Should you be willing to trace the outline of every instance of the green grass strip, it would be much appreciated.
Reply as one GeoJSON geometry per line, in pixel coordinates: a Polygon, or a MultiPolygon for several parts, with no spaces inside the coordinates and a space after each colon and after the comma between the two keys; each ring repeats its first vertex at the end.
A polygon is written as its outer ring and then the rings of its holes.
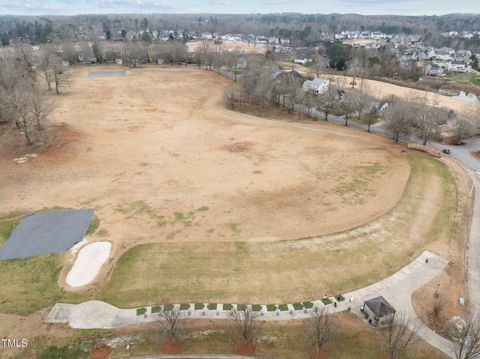
{"type": "Polygon", "coordinates": [[[304,308],[306,309],[310,309],[314,307],[314,306],[313,302],[307,301],[308,302],[303,302],[304,308]]]}
{"type": "Polygon", "coordinates": [[[328,298],[326,299],[322,299],[323,304],[326,305],[332,304],[332,301],[328,298]]]}
{"type": "Polygon", "coordinates": [[[282,304],[278,306],[279,310],[282,311],[288,311],[288,305],[286,304],[282,304]]]}
{"type": "Polygon", "coordinates": [[[210,310],[216,310],[217,308],[217,304],[215,303],[209,303],[207,307],[209,311],[210,310]]]}
{"type": "Polygon", "coordinates": [[[304,305],[301,303],[293,303],[292,305],[295,311],[296,310],[300,310],[304,309],[304,305]]]}
{"type": "Polygon", "coordinates": [[[190,304],[188,303],[183,303],[181,304],[180,305],[180,310],[189,310],[190,308],[190,304]]]}
{"type": "Polygon", "coordinates": [[[151,308],[151,312],[152,314],[155,313],[159,313],[161,311],[161,307],[159,306],[154,306],[151,308]]]}
{"type": "Polygon", "coordinates": [[[229,311],[233,309],[233,305],[231,304],[223,304],[223,310],[225,311],[229,311]]]}
{"type": "Polygon", "coordinates": [[[272,304],[267,304],[267,310],[268,312],[272,312],[276,311],[277,307],[276,305],[272,304]]]}
{"type": "Polygon", "coordinates": [[[252,306],[252,311],[257,312],[261,311],[261,305],[255,304],[253,305],[252,306]]]}
{"type": "Polygon", "coordinates": [[[136,314],[139,315],[144,315],[147,311],[147,309],[145,308],[140,308],[136,309],[136,314]]]}
{"type": "Polygon", "coordinates": [[[205,306],[204,303],[195,303],[194,305],[194,309],[197,310],[203,310],[205,306]]]}

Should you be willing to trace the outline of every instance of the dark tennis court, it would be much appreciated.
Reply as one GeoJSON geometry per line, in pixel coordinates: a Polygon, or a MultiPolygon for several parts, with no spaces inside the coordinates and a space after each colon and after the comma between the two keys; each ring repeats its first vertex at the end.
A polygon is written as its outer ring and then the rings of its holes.
{"type": "Polygon", "coordinates": [[[45,254],[63,252],[69,249],[76,243],[82,241],[87,231],[95,209],[80,209],[78,210],[62,210],[43,212],[39,212],[25,216],[15,228],[10,236],[0,249],[0,260],[23,258],[45,254]]]}

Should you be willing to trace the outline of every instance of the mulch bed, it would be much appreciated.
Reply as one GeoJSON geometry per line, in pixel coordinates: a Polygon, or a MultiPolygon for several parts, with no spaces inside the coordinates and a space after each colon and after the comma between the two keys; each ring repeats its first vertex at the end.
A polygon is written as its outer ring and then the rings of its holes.
{"type": "Polygon", "coordinates": [[[320,348],[319,352],[318,350],[317,352],[312,346],[309,351],[309,358],[312,359],[328,359],[329,357],[329,351],[325,348],[320,348]]]}
{"type": "Polygon", "coordinates": [[[97,344],[94,348],[93,347],[89,354],[89,359],[103,359],[108,357],[108,356],[112,351],[112,350],[108,345],[104,343],[99,343],[101,344],[97,344]]]}
{"type": "Polygon", "coordinates": [[[255,344],[254,340],[247,340],[249,341],[241,340],[237,340],[235,344],[235,353],[239,355],[243,355],[248,356],[253,355],[255,351],[255,344]]]}
{"type": "Polygon", "coordinates": [[[180,339],[176,338],[166,338],[161,345],[161,352],[165,354],[178,354],[182,352],[182,343],[180,339]]]}

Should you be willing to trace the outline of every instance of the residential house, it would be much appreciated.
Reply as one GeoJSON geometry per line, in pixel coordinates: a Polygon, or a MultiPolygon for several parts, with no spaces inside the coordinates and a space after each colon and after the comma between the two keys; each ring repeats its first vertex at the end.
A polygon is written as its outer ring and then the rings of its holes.
{"type": "Polygon", "coordinates": [[[464,73],[468,71],[468,66],[466,62],[465,61],[457,60],[452,60],[448,66],[448,71],[453,72],[457,72],[464,73]]]}
{"type": "Polygon", "coordinates": [[[302,89],[307,92],[307,91],[316,95],[322,94],[326,92],[329,88],[329,81],[324,79],[316,78],[312,79],[314,80],[308,80],[303,83],[302,89]]]}
{"type": "Polygon", "coordinates": [[[429,76],[439,76],[443,74],[443,70],[438,64],[434,63],[428,63],[425,69],[425,74],[429,76]]]}
{"type": "Polygon", "coordinates": [[[294,59],[294,63],[305,65],[313,61],[311,58],[301,54],[297,54],[294,59]]]}

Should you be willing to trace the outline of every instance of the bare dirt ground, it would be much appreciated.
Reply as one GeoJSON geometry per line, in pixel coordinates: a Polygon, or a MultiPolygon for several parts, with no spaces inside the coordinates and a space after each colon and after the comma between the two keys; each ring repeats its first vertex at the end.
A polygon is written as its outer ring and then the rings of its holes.
{"type": "MultiPolygon", "coordinates": [[[[349,76],[323,74],[319,76],[330,80],[333,85],[343,89],[359,88],[363,86],[365,92],[374,97],[381,100],[393,96],[405,100],[410,101],[414,99],[425,99],[428,104],[441,107],[447,110],[452,110],[456,113],[467,113],[473,111],[475,105],[459,99],[435,93],[396,85],[385,82],[367,79],[363,79],[363,85],[361,79],[356,79],[356,84],[352,87],[353,78],[349,76]]],[[[294,68],[305,76],[315,76],[315,74],[307,67],[296,64],[286,63],[278,63],[282,68],[287,69],[294,68]]]]}
{"type": "MultiPolygon", "coordinates": [[[[214,45],[212,40],[211,44],[217,48],[221,51],[235,51],[249,53],[265,53],[267,50],[267,46],[264,44],[255,44],[252,42],[250,43],[242,41],[226,40],[222,40],[222,43],[218,45],[214,45]]],[[[201,45],[201,41],[192,41],[187,43],[187,47],[189,52],[195,52],[201,45]]]]}
{"type": "Polygon", "coordinates": [[[49,125],[62,130],[68,141],[61,146],[55,146],[40,154],[39,158],[22,165],[13,162],[14,154],[3,151],[0,196],[3,213],[33,211],[47,207],[94,207],[101,222],[98,236],[113,241],[113,255],[141,242],[158,243],[169,241],[267,241],[321,235],[344,230],[361,225],[388,212],[400,199],[409,173],[408,163],[387,140],[325,123],[318,132],[291,127],[288,123],[274,123],[255,117],[225,110],[222,103],[222,88],[229,82],[213,73],[192,69],[141,69],[129,71],[129,75],[104,78],[91,78],[87,76],[89,68],[72,69],[73,86],[58,99],[58,106],[49,125]],[[363,181],[358,192],[356,179],[363,181]]]}

